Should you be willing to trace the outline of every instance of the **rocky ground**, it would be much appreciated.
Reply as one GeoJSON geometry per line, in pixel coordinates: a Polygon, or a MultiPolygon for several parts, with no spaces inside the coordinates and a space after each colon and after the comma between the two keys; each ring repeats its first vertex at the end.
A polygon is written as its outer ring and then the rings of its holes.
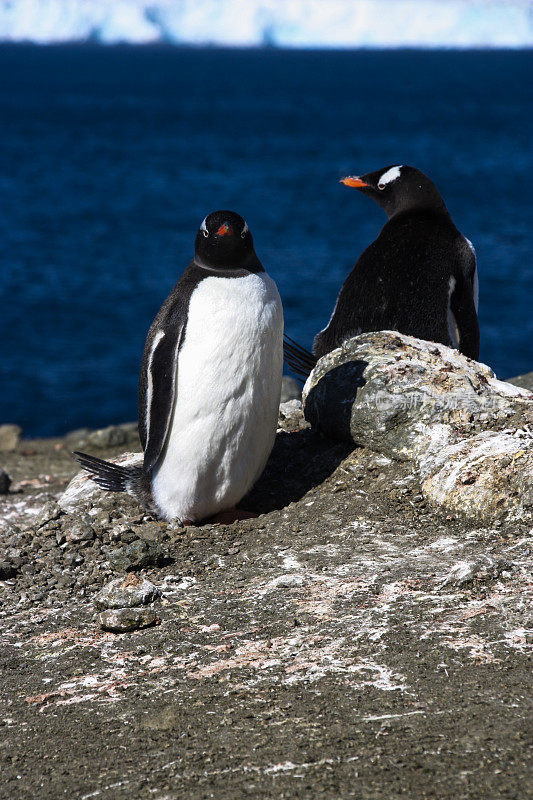
{"type": "Polygon", "coordinates": [[[0,626],[2,673],[0,696],[1,798],[156,798],[357,798],[361,800],[408,798],[524,798],[531,795],[531,679],[532,523],[520,518],[478,521],[429,507],[413,463],[315,435],[294,403],[283,406],[276,446],[264,475],[242,506],[260,513],[258,518],[223,526],[184,527],[155,520],[126,496],[90,492],[63,507],[57,503],[77,469],[69,453],[80,446],[105,457],[140,449],[133,425],[98,432],[78,431],[63,439],[14,441],[0,459],[13,484],[0,498],[0,626]],[[117,624],[145,627],[121,634],[102,629],[117,624]],[[114,593],[96,596],[112,580],[119,581],[120,600],[114,593]]]}

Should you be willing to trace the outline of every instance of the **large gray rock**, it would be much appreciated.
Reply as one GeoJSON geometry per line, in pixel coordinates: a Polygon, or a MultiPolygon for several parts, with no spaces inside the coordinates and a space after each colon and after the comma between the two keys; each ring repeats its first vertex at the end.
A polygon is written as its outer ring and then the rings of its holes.
{"type": "Polygon", "coordinates": [[[527,391],[496,379],[489,367],[467,358],[457,351],[442,345],[428,342],[394,332],[365,333],[347,341],[344,345],[321,358],[304,386],[303,399],[305,417],[315,428],[331,438],[353,442],[401,460],[420,460],[428,448],[437,449],[488,427],[516,426],[525,421],[533,421],[533,395],[527,391]]]}
{"type": "Polygon", "coordinates": [[[427,342],[393,332],[361,334],[320,359],[304,386],[303,397],[305,417],[317,429],[330,438],[350,441],[399,460],[412,460],[420,475],[424,497],[433,505],[448,513],[486,521],[497,519],[530,519],[533,514],[533,393],[497,379],[489,368],[443,345],[427,342]]]}

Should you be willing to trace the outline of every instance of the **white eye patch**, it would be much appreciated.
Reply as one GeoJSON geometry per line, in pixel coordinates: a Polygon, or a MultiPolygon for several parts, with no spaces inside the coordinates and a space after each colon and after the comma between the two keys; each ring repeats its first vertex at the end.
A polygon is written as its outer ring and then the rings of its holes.
{"type": "Polygon", "coordinates": [[[244,238],[249,229],[247,224],[245,220],[244,225],[244,226],[241,233],[241,238],[244,238]]]}
{"type": "Polygon", "coordinates": [[[200,229],[203,233],[204,237],[208,237],[208,232],[206,224],[206,222],[207,216],[203,221],[200,227],[200,229]]]}
{"type": "Polygon", "coordinates": [[[402,165],[392,167],[383,174],[380,178],[378,184],[378,189],[383,189],[387,184],[395,180],[400,176],[400,172],[402,165]]]}

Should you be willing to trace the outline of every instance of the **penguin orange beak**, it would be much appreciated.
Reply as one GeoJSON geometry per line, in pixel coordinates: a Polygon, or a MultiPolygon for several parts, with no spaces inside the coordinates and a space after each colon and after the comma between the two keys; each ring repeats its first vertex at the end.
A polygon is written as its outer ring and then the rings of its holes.
{"type": "Polygon", "coordinates": [[[341,179],[340,182],[347,186],[357,188],[367,187],[370,185],[357,176],[348,176],[341,179]]]}
{"type": "Polygon", "coordinates": [[[216,232],[217,234],[218,235],[223,236],[227,234],[232,234],[233,232],[231,226],[226,223],[223,223],[216,232]]]}

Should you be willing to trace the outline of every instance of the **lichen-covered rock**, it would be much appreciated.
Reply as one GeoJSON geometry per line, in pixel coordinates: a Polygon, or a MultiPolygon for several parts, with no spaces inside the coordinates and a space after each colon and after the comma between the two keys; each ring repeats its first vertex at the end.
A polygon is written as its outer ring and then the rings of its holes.
{"type": "Polygon", "coordinates": [[[0,425],[0,452],[11,452],[15,450],[20,441],[22,434],[22,430],[19,425],[11,424],[0,425]]]}
{"type": "Polygon", "coordinates": [[[533,435],[527,431],[510,433],[488,431],[443,448],[438,454],[432,453],[420,465],[422,476],[426,476],[423,482],[423,493],[428,502],[452,514],[460,514],[472,519],[489,520],[500,518],[528,519],[533,516],[533,435]]]}
{"type": "MultiPolygon", "coordinates": [[[[94,502],[100,497],[105,496],[106,492],[99,487],[90,477],[91,476],[83,469],[72,479],[61,497],[59,501],[60,508],[64,511],[69,512],[76,512],[81,507],[88,503],[94,502]]],[[[114,463],[133,466],[140,466],[143,461],[143,454],[127,452],[115,458],[108,459],[114,463]]]]}
{"type": "Polygon", "coordinates": [[[155,585],[145,578],[141,578],[133,574],[131,574],[126,577],[113,580],[108,584],[102,588],[94,598],[94,603],[97,610],[140,607],[150,604],[161,596],[161,592],[155,585]]]}
{"type": "Polygon", "coordinates": [[[385,332],[360,334],[320,359],[304,386],[303,399],[305,417],[315,428],[331,438],[353,442],[401,460],[418,460],[428,447],[440,448],[467,434],[476,433],[483,426],[502,426],[533,419],[533,396],[526,390],[497,380],[489,367],[467,358],[457,351],[440,344],[428,342],[394,332],[385,332]]]}
{"type": "Polygon", "coordinates": [[[101,627],[104,630],[117,633],[129,632],[154,625],[157,621],[157,615],[153,608],[148,607],[146,608],[131,608],[109,609],[101,612],[98,616],[98,620],[101,627]]]}

